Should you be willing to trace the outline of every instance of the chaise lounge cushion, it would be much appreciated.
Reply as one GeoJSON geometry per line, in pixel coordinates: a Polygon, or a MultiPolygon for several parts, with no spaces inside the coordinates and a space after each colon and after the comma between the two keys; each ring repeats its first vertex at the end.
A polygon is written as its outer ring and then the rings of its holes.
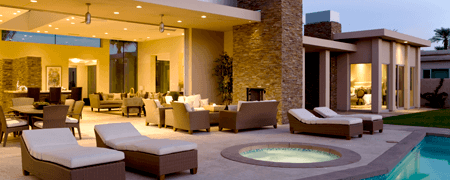
{"type": "Polygon", "coordinates": [[[109,141],[114,139],[130,137],[141,136],[141,134],[135,128],[131,123],[127,122],[128,123],[114,123],[98,125],[95,125],[94,128],[101,138],[103,142],[107,143],[109,141]]]}
{"type": "Polygon", "coordinates": [[[292,109],[288,112],[292,115],[298,120],[306,124],[339,124],[346,125],[362,123],[362,119],[358,118],[352,118],[346,117],[338,118],[340,117],[332,118],[319,118],[315,116],[307,110],[305,109],[292,109]]]}
{"type": "Polygon", "coordinates": [[[56,163],[69,168],[75,168],[117,161],[124,159],[124,155],[122,152],[108,149],[87,147],[79,146],[75,138],[68,128],[54,128],[52,129],[25,130],[22,135],[30,155],[37,159],[56,163]]]}
{"type": "Polygon", "coordinates": [[[342,115],[338,114],[334,111],[327,107],[317,107],[313,109],[315,110],[314,111],[318,113],[322,116],[328,118],[341,117],[349,117],[360,118],[365,121],[370,121],[379,120],[383,119],[381,115],[367,114],[360,114],[342,115]]]}

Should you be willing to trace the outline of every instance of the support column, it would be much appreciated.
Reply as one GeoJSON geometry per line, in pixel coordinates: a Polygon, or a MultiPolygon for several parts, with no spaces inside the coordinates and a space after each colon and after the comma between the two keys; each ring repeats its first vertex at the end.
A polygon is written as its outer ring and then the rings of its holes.
{"type": "Polygon", "coordinates": [[[396,111],[396,64],[397,60],[396,51],[396,42],[391,42],[390,51],[390,62],[388,70],[388,85],[389,83],[388,90],[388,107],[389,111],[396,111]]]}
{"type": "Polygon", "coordinates": [[[301,108],[305,108],[306,107],[305,104],[305,98],[306,100],[305,95],[306,90],[305,81],[305,66],[306,62],[305,53],[305,48],[303,47],[302,64],[302,104],[301,108]]]}
{"type": "Polygon", "coordinates": [[[350,58],[349,53],[344,53],[346,54],[339,55],[337,58],[337,85],[338,83],[337,90],[337,110],[344,111],[346,111],[350,110],[350,58]]]}
{"type": "Polygon", "coordinates": [[[319,64],[320,68],[319,83],[320,81],[319,90],[319,106],[324,107],[330,107],[330,51],[328,50],[324,50],[326,51],[321,51],[319,56],[320,61],[319,64]]]}
{"type": "Polygon", "coordinates": [[[421,76],[420,78],[421,70],[421,59],[420,61],[421,54],[420,49],[421,48],[417,47],[415,53],[416,54],[415,59],[415,74],[414,72],[415,80],[414,78],[415,82],[414,93],[414,104],[415,108],[420,108],[421,104],[420,102],[421,100],[420,96],[421,90],[421,76]]]}
{"type": "Polygon", "coordinates": [[[372,112],[377,114],[381,112],[382,97],[381,86],[381,78],[382,74],[381,69],[381,62],[380,60],[381,56],[381,52],[382,40],[378,38],[372,40],[372,112]]]}
{"type": "Polygon", "coordinates": [[[409,55],[410,49],[411,51],[410,45],[406,45],[405,48],[405,62],[404,69],[405,67],[404,74],[404,108],[405,110],[410,109],[410,72],[410,68],[409,57],[410,59],[409,55]]]}

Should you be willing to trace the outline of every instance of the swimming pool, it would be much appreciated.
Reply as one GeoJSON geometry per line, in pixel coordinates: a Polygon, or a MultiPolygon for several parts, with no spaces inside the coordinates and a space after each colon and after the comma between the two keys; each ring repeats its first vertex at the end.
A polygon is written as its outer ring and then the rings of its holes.
{"type": "Polygon", "coordinates": [[[389,174],[387,174],[370,178],[364,180],[399,180],[403,179],[416,180],[439,180],[450,179],[450,138],[435,136],[426,136],[389,174]]]}

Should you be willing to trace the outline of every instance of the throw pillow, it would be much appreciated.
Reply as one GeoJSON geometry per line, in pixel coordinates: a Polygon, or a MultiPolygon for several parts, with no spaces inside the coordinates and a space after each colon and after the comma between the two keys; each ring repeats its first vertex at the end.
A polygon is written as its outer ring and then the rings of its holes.
{"type": "Polygon", "coordinates": [[[162,108],[163,107],[160,102],[159,100],[154,100],[156,104],[156,105],[158,108],[162,108]]]}
{"type": "Polygon", "coordinates": [[[194,108],[198,108],[201,107],[200,101],[201,97],[200,94],[196,94],[198,95],[193,95],[195,99],[193,105],[194,108]]]}
{"type": "Polygon", "coordinates": [[[113,96],[113,100],[121,100],[121,94],[119,93],[114,93],[113,96]]]}
{"type": "Polygon", "coordinates": [[[201,103],[200,102],[200,107],[202,107],[209,104],[209,99],[207,98],[205,99],[201,99],[200,101],[201,103]]]}
{"type": "Polygon", "coordinates": [[[109,94],[104,93],[106,94],[101,94],[103,100],[109,100],[108,95],[109,94]]]}
{"type": "Polygon", "coordinates": [[[184,104],[185,100],[185,96],[179,96],[178,98],[178,102],[183,102],[184,104]]]}
{"type": "Polygon", "coordinates": [[[190,103],[184,103],[185,107],[187,111],[188,112],[192,112],[193,111],[189,104],[190,103]]]}
{"type": "MultiPolygon", "coordinates": [[[[196,97],[194,96],[189,96],[185,98],[187,99],[184,101],[190,105],[190,107],[194,107],[195,108],[194,104],[195,102],[196,97]]],[[[198,105],[198,100],[197,103],[198,105]]]]}
{"type": "Polygon", "coordinates": [[[98,94],[99,96],[99,100],[102,101],[103,100],[102,93],[95,93],[93,94],[98,94]]]}

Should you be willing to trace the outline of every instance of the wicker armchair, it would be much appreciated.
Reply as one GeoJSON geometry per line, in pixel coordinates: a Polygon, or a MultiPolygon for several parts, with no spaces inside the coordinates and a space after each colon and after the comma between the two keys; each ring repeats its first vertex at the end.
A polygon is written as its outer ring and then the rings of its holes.
{"type": "Polygon", "coordinates": [[[195,130],[206,129],[207,132],[210,132],[210,130],[209,111],[205,110],[195,111],[188,111],[184,103],[174,102],[172,102],[174,121],[173,128],[175,132],[177,129],[181,129],[188,130],[188,134],[192,134],[194,129],[195,130]]]}
{"type": "Polygon", "coordinates": [[[137,113],[137,116],[141,116],[141,109],[143,105],[142,98],[138,97],[134,97],[136,98],[125,98],[123,99],[122,110],[122,116],[124,116],[124,114],[127,114],[127,117],[129,117],[129,114],[132,113],[137,113]]]}
{"type": "Polygon", "coordinates": [[[160,129],[162,125],[165,125],[166,114],[166,110],[168,109],[172,109],[172,107],[158,107],[153,99],[143,99],[145,109],[148,114],[148,116],[146,116],[146,121],[145,125],[148,126],[149,124],[150,123],[157,124],[160,129]]]}

